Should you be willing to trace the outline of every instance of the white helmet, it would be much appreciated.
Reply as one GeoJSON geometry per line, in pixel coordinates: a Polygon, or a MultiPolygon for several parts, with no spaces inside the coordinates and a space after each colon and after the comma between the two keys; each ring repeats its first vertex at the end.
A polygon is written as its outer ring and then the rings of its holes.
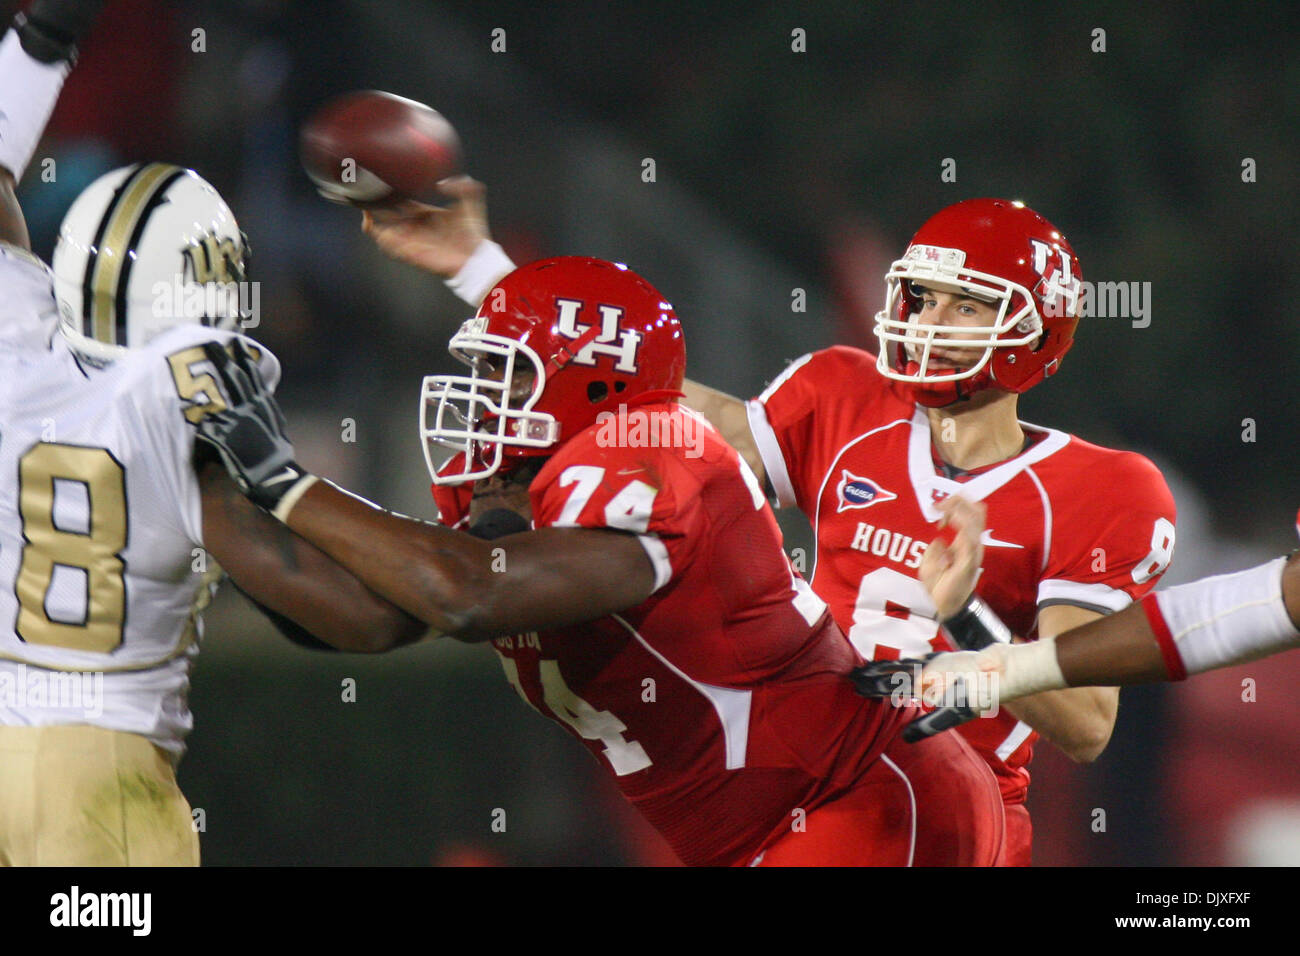
{"type": "Polygon", "coordinates": [[[52,263],[63,333],[76,348],[88,356],[111,361],[126,347],[139,347],[169,328],[186,323],[233,329],[248,323],[248,309],[241,309],[248,247],[232,213],[217,191],[193,171],[165,163],[146,163],[118,169],[101,176],[81,193],[63,220],[52,263]]]}

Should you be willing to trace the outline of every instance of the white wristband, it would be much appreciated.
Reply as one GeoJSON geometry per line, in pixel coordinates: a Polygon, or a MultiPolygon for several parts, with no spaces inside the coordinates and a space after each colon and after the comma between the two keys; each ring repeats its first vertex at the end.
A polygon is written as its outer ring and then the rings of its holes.
{"type": "Polygon", "coordinates": [[[1061,689],[1067,686],[1058,661],[1054,637],[1022,644],[1012,645],[997,644],[986,649],[980,654],[996,654],[1003,657],[1003,666],[998,691],[1000,699],[1009,700],[1051,690],[1061,689]]]}
{"type": "Polygon", "coordinates": [[[65,60],[49,65],[35,60],[22,49],[17,31],[10,29],[0,42],[0,165],[13,173],[15,183],[20,180],[38,144],[57,101],[70,66],[65,60]]]}
{"type": "Polygon", "coordinates": [[[1216,576],[1158,592],[1155,598],[1166,633],[1156,635],[1164,650],[1171,651],[1190,675],[1231,664],[1245,662],[1300,645],[1300,635],[1287,612],[1283,599],[1281,581],[1286,558],[1279,558],[1260,566],[1232,574],[1216,576]]]}
{"type": "Polygon", "coordinates": [[[498,281],[515,269],[515,265],[499,244],[486,239],[478,245],[457,274],[446,280],[446,284],[458,297],[477,308],[487,294],[498,281]]]}
{"type": "Polygon", "coordinates": [[[272,512],[273,516],[287,525],[290,512],[310,487],[319,480],[316,475],[306,474],[299,479],[280,500],[272,512]]]}
{"type": "Polygon", "coordinates": [[[1035,642],[1020,644],[995,643],[979,651],[963,651],[940,654],[924,666],[921,682],[926,694],[935,692],[930,681],[937,681],[945,696],[950,693],[960,679],[966,681],[969,693],[977,693],[978,708],[986,709],[992,705],[1045,691],[1064,688],[1066,684],[1057,659],[1054,639],[1044,639],[1035,642]]]}

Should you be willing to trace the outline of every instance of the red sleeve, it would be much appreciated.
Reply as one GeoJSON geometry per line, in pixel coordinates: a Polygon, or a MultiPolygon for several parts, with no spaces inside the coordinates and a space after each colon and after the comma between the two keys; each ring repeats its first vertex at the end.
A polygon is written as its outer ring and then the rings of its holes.
{"type": "Polygon", "coordinates": [[[889,384],[876,370],[876,358],[869,353],[842,345],[796,358],[761,394],[747,404],[751,431],[780,506],[797,505],[809,515],[827,468],[860,418],[863,407],[887,394],[889,384]]]}
{"type": "Polygon", "coordinates": [[[1038,605],[1062,603],[1094,607],[1106,611],[1118,611],[1151,591],[1168,566],[1174,550],[1176,509],[1173,496],[1158,469],[1143,456],[1125,452],[1107,452],[1114,458],[1078,472],[1078,487],[1052,497],[1054,523],[1047,563],[1039,581],[1038,605]]]}
{"type": "MultiPolygon", "coordinates": [[[[453,528],[460,528],[468,524],[469,509],[473,491],[473,482],[466,482],[460,484],[450,485],[433,484],[430,489],[439,513],[438,520],[440,524],[453,528]]],[[[461,470],[463,466],[463,453],[458,453],[439,468],[439,474],[461,470]]]]}
{"type": "Polygon", "coordinates": [[[699,492],[700,480],[670,450],[659,448],[600,447],[589,432],[565,444],[538,476],[531,489],[534,526],[605,528],[637,535],[655,567],[655,591],[664,586],[694,558],[704,537],[699,530],[706,522],[699,492]]]}

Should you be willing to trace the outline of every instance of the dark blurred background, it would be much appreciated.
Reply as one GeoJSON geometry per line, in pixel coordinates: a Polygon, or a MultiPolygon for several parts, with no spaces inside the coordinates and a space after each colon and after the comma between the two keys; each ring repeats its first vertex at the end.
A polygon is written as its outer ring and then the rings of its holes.
{"type": "MultiPolygon", "coordinates": [[[[1179,499],[1178,547],[1166,584],[1244,565],[1294,547],[1300,358],[1297,146],[1300,88],[1300,24],[1293,4],[870,4],[827,0],[799,5],[485,2],[455,4],[418,0],[115,0],[72,76],[39,156],[56,160],[53,183],[34,161],[21,194],[37,250],[49,258],[63,211],[100,172],[142,158],[192,165],[225,195],[251,240],[265,323],[254,333],[282,358],[281,392],[304,464],[409,515],[433,516],[416,428],[420,376],[453,368],[444,342],[468,310],[435,280],[383,259],[358,232],[359,214],[319,200],[296,162],[296,126],[328,96],[364,87],[388,90],[435,105],[461,132],[470,173],[487,182],[494,233],[518,262],[548,254],[589,254],[626,261],[670,296],[687,329],[692,377],[745,396],[756,393],[796,355],[838,341],[870,347],[870,319],[884,299],[883,273],[924,219],[950,202],[985,194],[1024,199],[1070,237],[1090,281],[1151,282],[1150,325],[1115,317],[1085,320],[1060,374],[1022,399],[1022,418],[1155,458],[1179,499]],[[807,311],[791,311],[793,289],[805,290],[807,311]],[[641,180],[645,158],[656,161],[656,182],[641,180]],[[955,160],[955,183],[940,179],[945,159],[955,160]]],[[[213,608],[191,698],[198,724],[179,776],[192,805],[203,809],[205,863],[631,863],[669,860],[576,743],[518,702],[489,649],[438,643],[377,659],[312,654],[286,644],[228,587],[213,608]],[[344,679],[356,681],[356,702],[343,701],[344,679]]],[[[1097,764],[1079,768],[1040,744],[1031,791],[1038,864],[1300,864],[1299,663],[1294,654],[1175,687],[1124,691],[1115,739],[1097,764]]],[[[806,521],[783,515],[790,549],[811,547],[806,521]]]]}

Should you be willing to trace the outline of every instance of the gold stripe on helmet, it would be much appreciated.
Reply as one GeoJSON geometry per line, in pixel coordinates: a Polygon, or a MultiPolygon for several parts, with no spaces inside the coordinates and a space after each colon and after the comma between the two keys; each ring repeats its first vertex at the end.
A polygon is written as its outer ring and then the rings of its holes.
{"type": "Polygon", "coordinates": [[[116,298],[130,239],[143,212],[164,180],[180,168],[171,164],[155,163],[147,166],[128,188],[126,192],[111,208],[110,217],[96,252],[96,260],[88,291],[91,297],[91,319],[92,339],[109,344],[126,345],[114,341],[116,328],[116,298]]]}

